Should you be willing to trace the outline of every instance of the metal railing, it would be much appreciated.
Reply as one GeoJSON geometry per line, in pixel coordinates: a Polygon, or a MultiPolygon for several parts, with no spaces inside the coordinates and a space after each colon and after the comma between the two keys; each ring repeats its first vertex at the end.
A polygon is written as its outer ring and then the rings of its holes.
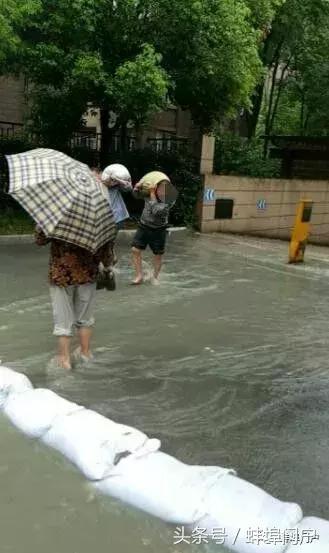
{"type": "MultiPolygon", "coordinates": [[[[174,136],[167,138],[147,138],[147,146],[156,152],[178,153],[187,151],[189,147],[189,140],[186,138],[177,138],[174,136]]],[[[86,129],[74,132],[69,142],[71,148],[83,148],[93,152],[99,152],[101,149],[101,143],[102,137],[100,133],[86,129]]],[[[137,147],[137,141],[135,136],[128,136],[123,143],[122,138],[119,133],[111,137],[109,148],[110,152],[118,153],[124,151],[134,151],[137,147]]],[[[20,123],[4,121],[0,121],[0,138],[8,139],[20,136],[24,129],[24,125],[20,123]]],[[[35,135],[28,135],[32,143],[38,144],[38,137],[35,135]]]]}
{"type": "MultiPolygon", "coordinates": [[[[99,133],[91,132],[86,130],[73,133],[70,143],[71,147],[78,147],[85,148],[92,151],[100,151],[101,147],[101,134],[99,133]]],[[[125,141],[125,146],[122,145],[122,140],[120,135],[115,135],[111,137],[110,146],[110,151],[115,152],[119,152],[123,150],[128,151],[133,151],[136,147],[136,138],[133,136],[129,136],[125,141]]]]}
{"type": "Polygon", "coordinates": [[[21,134],[24,125],[21,123],[17,123],[5,121],[0,121],[0,138],[12,138],[20,134],[21,134]]]}
{"type": "Polygon", "coordinates": [[[96,133],[85,131],[81,131],[73,133],[70,143],[71,147],[79,147],[94,151],[99,151],[101,144],[101,137],[100,133],[96,133]]]}
{"type": "Polygon", "coordinates": [[[188,148],[188,139],[182,138],[171,137],[169,138],[149,138],[147,141],[148,147],[149,145],[153,151],[160,152],[176,153],[186,151],[188,148]]]}

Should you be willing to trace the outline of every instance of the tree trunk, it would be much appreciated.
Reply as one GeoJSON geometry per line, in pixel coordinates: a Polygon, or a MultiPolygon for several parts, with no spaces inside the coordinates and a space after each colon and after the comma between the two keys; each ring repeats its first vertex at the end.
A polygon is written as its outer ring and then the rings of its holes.
{"type": "Polygon", "coordinates": [[[265,129],[264,152],[264,159],[268,158],[267,157],[269,140],[269,136],[271,132],[271,125],[273,108],[275,92],[277,74],[279,66],[279,57],[274,64],[271,82],[270,96],[265,125],[265,129]]]}
{"type": "MultiPolygon", "coordinates": [[[[252,97],[252,108],[251,112],[246,114],[247,131],[247,135],[248,139],[253,138],[256,134],[257,127],[262,106],[263,100],[266,81],[265,77],[257,86],[254,93],[252,97]]],[[[264,66],[267,69],[272,66],[274,60],[269,58],[269,51],[271,43],[271,33],[270,33],[264,43],[263,50],[261,54],[261,58],[264,66]]],[[[281,49],[281,43],[280,46],[281,49]]]]}
{"type": "Polygon", "coordinates": [[[276,83],[277,74],[280,63],[280,57],[284,41],[283,38],[278,45],[275,51],[270,68],[272,68],[272,74],[270,94],[269,104],[266,118],[265,127],[264,153],[264,159],[266,159],[268,150],[269,139],[268,138],[271,130],[271,126],[272,114],[274,98],[276,83]]]}
{"type": "Polygon", "coordinates": [[[123,152],[127,151],[128,149],[127,127],[127,121],[122,121],[120,129],[120,150],[123,152]]]}
{"type": "Polygon", "coordinates": [[[263,80],[257,87],[253,96],[252,100],[253,104],[252,111],[246,114],[247,132],[248,140],[255,136],[261,109],[263,98],[265,83],[263,80]]]}
{"type": "Polygon", "coordinates": [[[136,124],[135,128],[136,144],[137,149],[141,149],[145,148],[146,143],[146,139],[144,135],[144,130],[142,125],[136,124]]]}
{"type": "Polygon", "coordinates": [[[281,95],[283,87],[283,83],[289,68],[291,60],[291,58],[290,57],[282,71],[280,79],[276,89],[278,89],[276,97],[272,111],[269,127],[268,132],[268,134],[272,133],[274,125],[275,119],[278,109],[281,95]]]}
{"type": "Polygon", "coordinates": [[[107,161],[107,157],[109,153],[110,149],[111,141],[111,131],[109,127],[110,111],[108,107],[102,107],[100,110],[101,135],[101,147],[100,156],[101,164],[104,165],[107,161]]]}
{"type": "Polygon", "coordinates": [[[305,135],[307,122],[307,117],[305,117],[306,106],[305,105],[305,94],[304,90],[302,90],[301,99],[301,103],[300,122],[300,133],[303,137],[304,133],[305,135]]]}

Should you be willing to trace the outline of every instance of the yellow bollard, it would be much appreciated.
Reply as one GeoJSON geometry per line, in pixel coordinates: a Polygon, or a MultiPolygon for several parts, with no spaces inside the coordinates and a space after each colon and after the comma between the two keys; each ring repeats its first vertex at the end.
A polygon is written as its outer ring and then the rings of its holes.
{"type": "Polygon", "coordinates": [[[292,233],[289,249],[289,263],[300,263],[304,261],[304,255],[310,231],[310,224],[313,206],[313,201],[309,200],[301,200],[298,206],[295,223],[292,233]]]}

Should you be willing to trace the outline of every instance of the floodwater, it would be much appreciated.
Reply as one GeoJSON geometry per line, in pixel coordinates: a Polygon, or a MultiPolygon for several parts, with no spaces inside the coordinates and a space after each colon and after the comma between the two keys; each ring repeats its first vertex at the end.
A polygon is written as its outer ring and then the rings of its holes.
{"type": "MultiPolygon", "coordinates": [[[[81,369],[69,375],[49,372],[47,365],[55,344],[51,334],[51,314],[46,282],[47,252],[32,245],[0,246],[0,357],[5,364],[27,373],[35,385],[49,388],[120,422],[132,425],[162,440],[164,450],[189,463],[235,467],[240,476],[260,486],[281,499],[301,503],[305,514],[329,518],[329,354],[329,257],[327,249],[308,247],[305,266],[287,266],[287,243],[216,235],[204,236],[176,233],[171,236],[161,286],[146,284],[139,288],[128,286],[131,275],[127,241],[120,239],[118,286],[116,293],[98,292],[97,328],[94,343],[96,358],[92,369],[81,369]]],[[[95,497],[81,475],[56,453],[16,432],[4,419],[0,417],[0,521],[1,553],[142,553],[177,553],[183,551],[204,551],[203,547],[174,545],[173,529],[161,522],[109,498],[95,497]]]]}

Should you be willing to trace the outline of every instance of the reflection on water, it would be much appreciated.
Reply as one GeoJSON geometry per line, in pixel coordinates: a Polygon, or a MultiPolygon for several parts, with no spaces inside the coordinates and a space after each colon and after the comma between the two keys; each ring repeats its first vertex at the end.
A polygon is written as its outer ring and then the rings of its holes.
{"type": "MultiPolygon", "coordinates": [[[[136,426],[149,434],[160,438],[166,451],[190,463],[230,466],[236,468],[241,476],[254,482],[280,498],[300,502],[305,513],[329,518],[328,423],[329,372],[327,319],[329,310],[326,250],[308,249],[307,265],[299,267],[286,266],[286,244],[213,236],[188,236],[176,234],[171,240],[161,286],[130,287],[128,244],[122,242],[117,291],[113,293],[100,292],[98,296],[97,330],[94,343],[96,356],[92,369],[80,369],[69,375],[49,372],[46,367],[54,346],[51,330],[51,314],[45,279],[47,264],[46,253],[27,245],[0,247],[0,358],[19,370],[26,370],[35,385],[49,387],[62,395],[92,408],[118,421],[136,426]]],[[[0,418],[0,514],[1,552],[22,553],[22,546],[27,553],[102,553],[109,550],[119,553],[145,551],[163,552],[194,551],[196,547],[173,544],[173,528],[107,498],[95,498],[81,476],[56,454],[20,436],[0,418]]]]}

